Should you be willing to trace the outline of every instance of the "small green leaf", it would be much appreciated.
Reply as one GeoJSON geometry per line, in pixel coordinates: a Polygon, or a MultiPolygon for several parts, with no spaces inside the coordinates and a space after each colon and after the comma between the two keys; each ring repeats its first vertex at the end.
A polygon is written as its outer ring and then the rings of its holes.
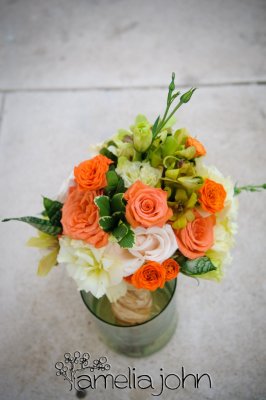
{"type": "Polygon", "coordinates": [[[126,190],[123,179],[120,177],[119,177],[117,186],[115,191],[117,192],[115,193],[124,193],[126,190]]]}
{"type": "Polygon", "coordinates": [[[111,216],[104,216],[99,219],[99,224],[102,229],[106,232],[108,232],[112,230],[114,228],[115,222],[114,218],[111,216]]]}
{"type": "Polygon", "coordinates": [[[128,224],[128,233],[119,241],[119,245],[123,248],[132,248],[134,246],[135,242],[135,235],[133,231],[128,224]]]}
{"type": "Polygon", "coordinates": [[[62,211],[63,204],[57,201],[52,200],[46,197],[43,197],[43,203],[45,210],[43,213],[43,215],[48,216],[52,225],[59,226],[61,226],[62,211]]]}
{"type": "Polygon", "coordinates": [[[125,210],[125,201],[123,199],[123,193],[116,193],[111,200],[111,207],[112,213],[119,212],[124,212],[125,210]]]}
{"type": "Polygon", "coordinates": [[[13,218],[9,218],[2,220],[2,222],[6,222],[12,220],[14,220],[24,222],[29,224],[40,231],[48,234],[53,236],[57,236],[58,234],[62,233],[62,227],[54,226],[51,223],[51,222],[46,219],[42,219],[34,217],[28,216],[27,217],[13,218]]]}
{"type": "Polygon", "coordinates": [[[57,263],[57,256],[59,251],[59,247],[58,247],[42,258],[39,263],[38,268],[37,275],[40,276],[46,276],[50,271],[57,263]]]}
{"type": "Polygon", "coordinates": [[[50,221],[52,225],[61,227],[62,225],[61,226],[62,213],[61,209],[59,210],[58,210],[50,217],[50,221]]]}
{"type": "Polygon", "coordinates": [[[116,172],[112,170],[109,170],[106,174],[107,182],[107,186],[109,190],[115,190],[117,186],[119,178],[116,172]]]}
{"type": "Polygon", "coordinates": [[[192,260],[187,260],[181,263],[181,271],[186,274],[189,275],[199,275],[204,274],[211,271],[216,270],[216,268],[212,263],[210,259],[206,256],[205,256],[192,260]]]}
{"type": "Polygon", "coordinates": [[[116,163],[117,161],[117,156],[115,155],[110,151],[106,148],[105,147],[101,149],[99,153],[105,156],[110,159],[116,163]]]}
{"type": "Polygon", "coordinates": [[[118,211],[114,213],[113,212],[112,216],[114,220],[116,225],[121,221],[123,221],[125,216],[125,212],[124,211],[120,212],[122,211],[118,211]]]}
{"type": "Polygon", "coordinates": [[[127,234],[129,230],[128,226],[125,223],[121,222],[113,231],[112,233],[115,238],[116,238],[118,242],[127,235],[127,234]]]}
{"type": "Polygon", "coordinates": [[[110,216],[111,213],[110,208],[110,200],[108,196],[98,196],[96,197],[95,197],[94,201],[97,206],[99,210],[100,217],[110,216]]]}

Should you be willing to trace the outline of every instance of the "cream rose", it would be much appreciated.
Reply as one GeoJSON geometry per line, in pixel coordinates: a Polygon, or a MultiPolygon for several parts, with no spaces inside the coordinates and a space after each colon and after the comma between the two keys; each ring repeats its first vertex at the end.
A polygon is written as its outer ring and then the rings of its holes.
{"type": "Polygon", "coordinates": [[[139,264],[143,264],[147,260],[155,261],[161,263],[172,256],[178,247],[176,238],[171,225],[167,224],[162,227],[163,228],[155,226],[149,228],[137,227],[134,231],[136,238],[136,244],[132,249],[128,249],[129,251],[139,262],[135,262],[134,265],[128,266],[126,270],[126,274],[131,274],[136,271],[139,264]]]}

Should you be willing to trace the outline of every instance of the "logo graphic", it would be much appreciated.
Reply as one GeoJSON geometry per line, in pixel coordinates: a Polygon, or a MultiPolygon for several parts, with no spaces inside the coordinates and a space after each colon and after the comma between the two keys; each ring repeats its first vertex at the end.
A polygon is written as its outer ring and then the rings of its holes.
{"type": "Polygon", "coordinates": [[[149,389],[151,396],[159,396],[165,391],[174,391],[178,389],[184,389],[188,386],[198,389],[200,384],[204,384],[211,389],[212,385],[211,376],[207,373],[200,374],[198,373],[186,373],[184,365],[181,367],[179,373],[174,372],[165,372],[163,368],[160,368],[157,375],[157,379],[150,375],[137,370],[135,367],[127,367],[120,373],[116,374],[110,373],[111,367],[106,356],[101,356],[100,358],[92,359],[89,353],[82,353],[76,350],[73,354],[69,353],[64,353],[64,361],[59,361],[55,363],[56,373],[57,376],[62,376],[64,380],[68,382],[70,391],[76,390],[76,396],[82,398],[86,396],[87,390],[92,391],[96,390],[100,388],[107,390],[124,389],[139,389],[144,390],[149,389]]]}
{"type": "Polygon", "coordinates": [[[74,388],[78,391],[80,391],[80,387],[76,387],[76,379],[80,377],[76,375],[84,374],[83,373],[86,369],[90,372],[101,371],[110,371],[111,366],[107,361],[107,357],[101,357],[98,359],[96,359],[91,362],[90,358],[91,358],[89,353],[84,353],[81,355],[80,351],[75,351],[73,356],[69,353],[64,353],[64,361],[56,362],[55,367],[57,371],[56,374],[58,376],[62,376],[65,380],[69,382],[70,386],[70,392],[74,388]]]}

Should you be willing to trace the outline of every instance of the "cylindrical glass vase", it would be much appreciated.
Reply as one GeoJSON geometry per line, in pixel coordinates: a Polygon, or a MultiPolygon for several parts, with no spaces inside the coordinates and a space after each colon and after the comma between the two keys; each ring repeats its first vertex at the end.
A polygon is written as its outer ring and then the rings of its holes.
{"type": "Polygon", "coordinates": [[[175,297],[177,280],[175,279],[165,283],[164,289],[158,289],[151,293],[152,297],[152,307],[150,317],[148,320],[142,323],[133,325],[128,325],[117,322],[112,310],[111,304],[105,295],[99,299],[95,298],[92,294],[81,291],[82,298],[86,306],[93,316],[102,338],[109,347],[118,352],[133,357],[141,357],[149,355],[161,349],[170,339],[175,331],[177,323],[176,296],[175,297]]]}

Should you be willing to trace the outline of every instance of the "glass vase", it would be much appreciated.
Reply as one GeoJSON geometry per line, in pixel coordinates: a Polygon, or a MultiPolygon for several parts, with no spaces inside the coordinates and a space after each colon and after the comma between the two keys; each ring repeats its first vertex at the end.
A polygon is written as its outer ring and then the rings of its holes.
{"type": "Polygon", "coordinates": [[[105,295],[99,299],[95,298],[92,294],[81,291],[81,296],[86,306],[91,313],[103,340],[107,345],[115,351],[131,357],[141,357],[149,355],[157,351],[167,344],[175,331],[177,323],[176,296],[176,289],[177,281],[175,279],[170,281],[166,282],[164,288],[151,292],[152,298],[152,307],[150,317],[148,320],[142,323],[133,325],[127,325],[117,322],[112,310],[111,304],[105,295]]]}

